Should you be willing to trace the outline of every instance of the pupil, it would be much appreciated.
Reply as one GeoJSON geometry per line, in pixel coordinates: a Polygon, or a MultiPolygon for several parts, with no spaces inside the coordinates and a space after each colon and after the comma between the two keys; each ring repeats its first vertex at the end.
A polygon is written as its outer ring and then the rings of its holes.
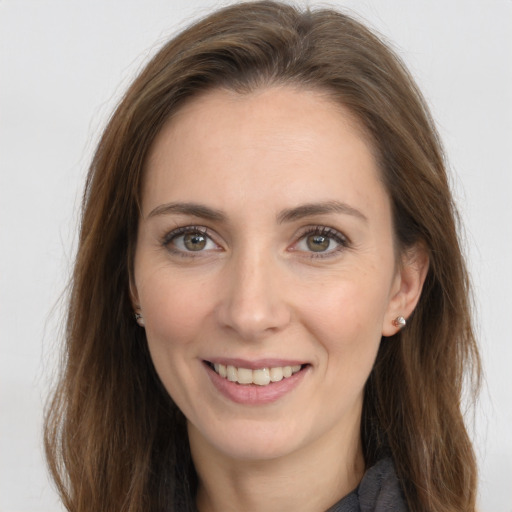
{"type": "Polygon", "coordinates": [[[313,251],[318,252],[325,251],[329,246],[330,241],[329,238],[321,235],[310,235],[307,239],[307,244],[309,249],[313,251]]]}
{"type": "Polygon", "coordinates": [[[186,234],[184,238],[184,243],[187,249],[193,251],[197,251],[201,250],[205,247],[206,243],[206,237],[200,234],[195,233],[191,234],[186,234]]]}

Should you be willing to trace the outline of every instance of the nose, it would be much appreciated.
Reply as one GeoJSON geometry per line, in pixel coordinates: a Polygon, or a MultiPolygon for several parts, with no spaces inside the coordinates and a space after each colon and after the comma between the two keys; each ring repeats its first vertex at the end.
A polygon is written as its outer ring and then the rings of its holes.
{"type": "Polygon", "coordinates": [[[217,317],[222,326],[236,332],[238,336],[247,341],[257,340],[282,330],[291,322],[291,308],[285,297],[289,296],[290,290],[283,275],[285,271],[276,259],[262,252],[256,253],[251,250],[251,254],[241,254],[237,256],[233,256],[225,268],[224,284],[217,310],[217,317]]]}

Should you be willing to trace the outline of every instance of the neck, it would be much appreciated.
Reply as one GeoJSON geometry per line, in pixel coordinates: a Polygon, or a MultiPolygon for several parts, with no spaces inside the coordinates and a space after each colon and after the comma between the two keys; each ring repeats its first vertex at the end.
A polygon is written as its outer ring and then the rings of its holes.
{"type": "Polygon", "coordinates": [[[200,512],[231,512],[243,510],[249,512],[283,512],[300,510],[306,512],[317,512],[326,510],[357,487],[364,473],[364,462],[358,427],[350,435],[338,436],[334,431],[331,439],[324,439],[290,454],[269,460],[243,460],[231,458],[213,449],[194,428],[189,425],[189,435],[193,459],[199,480],[197,507],[200,512]]]}

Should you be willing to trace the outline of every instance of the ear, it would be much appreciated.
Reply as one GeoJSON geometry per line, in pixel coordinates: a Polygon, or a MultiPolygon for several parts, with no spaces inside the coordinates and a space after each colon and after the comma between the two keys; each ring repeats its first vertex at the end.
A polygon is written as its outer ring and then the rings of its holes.
{"type": "Polygon", "coordinates": [[[135,320],[140,327],[145,328],[145,320],[141,308],[137,288],[135,284],[132,276],[130,276],[129,287],[130,299],[135,318],[135,320]]]}
{"type": "Polygon", "coordinates": [[[403,253],[395,276],[392,288],[391,297],[386,312],[382,329],[382,336],[391,336],[397,333],[401,327],[394,324],[396,318],[401,316],[407,319],[413,312],[420,298],[423,286],[428,271],[429,263],[428,253],[423,244],[419,243],[408,249],[403,253]]]}
{"type": "Polygon", "coordinates": [[[129,289],[130,299],[134,312],[136,312],[140,311],[140,304],[139,300],[138,291],[134,281],[134,276],[130,274],[129,279],[129,289]]]}

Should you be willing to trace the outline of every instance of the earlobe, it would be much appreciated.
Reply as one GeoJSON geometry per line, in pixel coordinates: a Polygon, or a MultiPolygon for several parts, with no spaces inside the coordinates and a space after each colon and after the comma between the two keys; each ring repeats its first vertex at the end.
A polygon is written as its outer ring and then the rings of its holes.
{"type": "Polygon", "coordinates": [[[413,312],[419,300],[429,267],[429,259],[427,251],[423,244],[418,244],[405,251],[402,256],[400,266],[397,272],[395,289],[388,306],[384,320],[382,331],[382,336],[392,336],[405,327],[407,319],[413,312]]]}
{"type": "Polygon", "coordinates": [[[145,327],[145,322],[143,317],[141,313],[137,312],[135,312],[134,315],[136,321],[139,326],[144,327],[145,327]]]}
{"type": "Polygon", "coordinates": [[[129,276],[129,291],[130,299],[132,306],[134,310],[140,309],[139,299],[138,295],[138,291],[133,279],[133,276],[129,276]]]}
{"type": "Polygon", "coordinates": [[[135,320],[140,327],[145,327],[144,316],[143,318],[141,307],[139,302],[138,293],[137,289],[133,281],[132,277],[130,277],[129,286],[130,299],[134,313],[135,320]]]}
{"type": "Polygon", "coordinates": [[[398,316],[392,322],[394,326],[399,328],[400,329],[404,328],[405,327],[407,322],[403,316],[398,316]]]}

